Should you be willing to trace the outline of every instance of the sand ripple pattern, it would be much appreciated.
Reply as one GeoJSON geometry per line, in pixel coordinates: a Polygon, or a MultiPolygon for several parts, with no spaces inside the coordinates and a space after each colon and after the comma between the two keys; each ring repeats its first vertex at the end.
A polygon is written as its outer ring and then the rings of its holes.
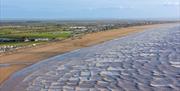
{"type": "Polygon", "coordinates": [[[180,26],[176,26],[171,27],[148,30],[144,32],[131,35],[121,38],[110,41],[91,47],[75,51],[66,55],[71,55],[71,57],[67,56],[64,61],[64,62],[60,61],[60,56],[53,60],[58,60],[53,63],[54,64],[40,69],[34,72],[24,79],[23,83],[28,83],[26,90],[29,91],[180,91],[180,26]]]}

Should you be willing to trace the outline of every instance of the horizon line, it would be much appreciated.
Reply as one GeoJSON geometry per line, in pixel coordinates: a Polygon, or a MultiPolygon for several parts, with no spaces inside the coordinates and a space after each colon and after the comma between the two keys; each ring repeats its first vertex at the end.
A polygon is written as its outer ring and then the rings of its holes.
{"type": "Polygon", "coordinates": [[[83,20],[83,21],[86,20],[178,20],[179,22],[180,18],[180,17],[178,18],[63,18],[65,19],[61,18],[51,18],[53,19],[49,18],[2,18],[4,19],[0,18],[0,21],[70,21],[83,20]]]}

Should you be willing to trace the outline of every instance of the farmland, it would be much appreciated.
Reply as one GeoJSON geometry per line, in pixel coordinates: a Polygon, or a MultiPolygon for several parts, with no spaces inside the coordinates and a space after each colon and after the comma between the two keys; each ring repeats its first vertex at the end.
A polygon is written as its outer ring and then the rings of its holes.
{"type": "Polygon", "coordinates": [[[8,26],[10,27],[6,27],[0,28],[0,38],[51,38],[49,39],[56,38],[67,38],[71,35],[71,31],[63,31],[63,29],[55,27],[47,28],[49,27],[35,27],[37,26],[31,27],[18,27],[8,26]]]}
{"type": "Polygon", "coordinates": [[[36,26],[32,25],[20,26],[15,25],[17,26],[1,26],[0,29],[0,37],[1,41],[0,46],[16,46],[14,47],[26,46],[36,44],[40,44],[54,40],[62,40],[70,37],[72,33],[72,31],[70,31],[66,30],[61,27],[49,25],[42,25],[36,26]]]}

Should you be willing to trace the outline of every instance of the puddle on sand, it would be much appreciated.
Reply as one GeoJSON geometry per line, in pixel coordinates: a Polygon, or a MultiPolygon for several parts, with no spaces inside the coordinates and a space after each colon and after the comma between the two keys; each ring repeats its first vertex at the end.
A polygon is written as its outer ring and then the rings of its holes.
{"type": "Polygon", "coordinates": [[[7,67],[14,65],[29,65],[33,63],[6,63],[4,64],[0,64],[0,68],[7,67]]]}
{"type": "Polygon", "coordinates": [[[0,68],[5,67],[7,67],[11,65],[12,64],[0,64],[0,68]]]}

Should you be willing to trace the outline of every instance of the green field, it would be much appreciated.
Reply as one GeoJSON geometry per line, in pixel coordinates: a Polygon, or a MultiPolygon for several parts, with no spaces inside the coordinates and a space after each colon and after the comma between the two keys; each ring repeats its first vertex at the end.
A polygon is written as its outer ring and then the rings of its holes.
{"type": "Polygon", "coordinates": [[[64,38],[62,39],[70,37],[72,33],[71,31],[63,31],[62,29],[56,28],[51,28],[53,29],[47,28],[42,28],[44,27],[36,28],[27,28],[21,27],[15,28],[17,27],[12,28],[8,28],[9,27],[5,28],[0,28],[0,38],[24,38],[22,37],[31,38],[51,38],[49,39],[55,38],[53,39],[58,38],[64,38]]]}
{"type": "MultiPolygon", "coordinates": [[[[49,25],[50,26],[46,25],[48,26],[12,26],[4,27],[0,27],[0,38],[18,39],[27,38],[31,39],[34,38],[34,39],[37,38],[48,38],[49,40],[58,39],[65,39],[70,37],[71,36],[73,32],[69,30],[62,27],[60,27],[49,25]]],[[[24,45],[29,45],[35,43],[32,41],[30,42],[16,42],[8,43],[10,42],[4,43],[0,43],[0,46],[9,45],[19,45],[17,46],[24,45]]]]}
{"type": "Polygon", "coordinates": [[[49,32],[35,33],[13,33],[5,34],[2,32],[0,32],[0,38],[25,38],[23,37],[28,38],[48,38],[52,39],[57,38],[63,38],[61,39],[67,38],[71,36],[71,32],[69,31],[67,32],[66,30],[65,32],[63,31],[59,32],[49,32]]]}

